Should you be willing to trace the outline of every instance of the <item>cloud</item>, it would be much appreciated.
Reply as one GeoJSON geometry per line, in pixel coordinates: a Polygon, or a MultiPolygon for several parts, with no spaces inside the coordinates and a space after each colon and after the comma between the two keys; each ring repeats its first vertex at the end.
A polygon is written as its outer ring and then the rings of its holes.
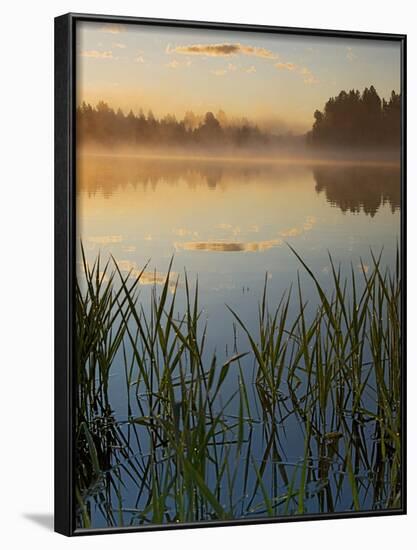
{"type": "Polygon", "coordinates": [[[275,66],[279,69],[291,71],[294,71],[296,67],[294,63],[288,62],[277,62],[275,66]]]}
{"type": "Polygon", "coordinates": [[[309,84],[317,84],[319,81],[311,71],[305,67],[303,67],[299,70],[299,74],[303,77],[304,83],[309,84]]]}
{"type": "Polygon", "coordinates": [[[198,55],[212,57],[223,57],[227,56],[244,55],[270,59],[276,59],[279,57],[271,51],[265,48],[246,45],[238,43],[219,43],[217,44],[195,44],[173,47],[172,49],[169,44],[166,49],[166,53],[174,53],[192,55],[198,55]]]}
{"type": "Polygon", "coordinates": [[[232,72],[236,72],[238,70],[238,66],[232,63],[228,63],[227,67],[220,69],[212,70],[211,73],[217,76],[223,76],[228,73],[232,72]]]}
{"type": "Polygon", "coordinates": [[[177,60],[176,61],[175,59],[170,62],[166,64],[166,66],[173,69],[177,68],[180,64],[177,60]]]}
{"type": "Polygon", "coordinates": [[[108,23],[101,26],[100,30],[103,32],[114,34],[118,34],[120,33],[124,30],[122,25],[110,23],[108,23]]]}
{"type": "Polygon", "coordinates": [[[354,52],[352,47],[347,47],[346,50],[346,59],[348,59],[348,61],[353,62],[357,57],[357,56],[354,52]]]}
{"type": "Polygon", "coordinates": [[[238,71],[248,73],[252,73],[256,72],[256,68],[253,65],[248,68],[242,68],[232,63],[229,63],[226,67],[218,69],[212,70],[211,73],[217,76],[223,76],[228,73],[232,73],[238,71]]]}
{"type": "Polygon", "coordinates": [[[112,51],[106,51],[90,50],[86,50],[81,52],[81,57],[93,58],[100,59],[118,59],[113,56],[113,55],[112,51]]]}
{"type": "Polygon", "coordinates": [[[188,242],[180,243],[175,243],[176,249],[181,249],[191,251],[229,252],[259,252],[267,250],[271,248],[283,245],[283,239],[274,239],[255,242],[237,242],[215,241],[188,242]]]}
{"type": "Polygon", "coordinates": [[[136,62],[139,63],[145,63],[145,61],[142,55],[138,55],[135,59],[136,62]]]}
{"type": "Polygon", "coordinates": [[[319,82],[319,81],[312,72],[311,70],[306,67],[303,67],[291,62],[279,62],[274,65],[279,70],[286,70],[295,73],[299,75],[303,78],[304,83],[309,84],[315,84],[319,82]]]}
{"type": "Polygon", "coordinates": [[[125,49],[127,46],[125,44],[118,42],[117,43],[113,43],[113,47],[121,49],[125,49]]]}
{"type": "Polygon", "coordinates": [[[210,72],[216,76],[223,76],[228,73],[227,69],[216,69],[218,70],[214,70],[210,72]]]}
{"type": "Polygon", "coordinates": [[[191,60],[187,60],[183,62],[181,62],[175,59],[173,59],[173,60],[166,64],[166,66],[172,69],[176,69],[182,67],[189,67],[191,64],[191,60]]]}
{"type": "Polygon", "coordinates": [[[217,225],[216,224],[216,228],[224,230],[229,230],[233,229],[233,225],[228,223],[221,223],[217,225]]]}

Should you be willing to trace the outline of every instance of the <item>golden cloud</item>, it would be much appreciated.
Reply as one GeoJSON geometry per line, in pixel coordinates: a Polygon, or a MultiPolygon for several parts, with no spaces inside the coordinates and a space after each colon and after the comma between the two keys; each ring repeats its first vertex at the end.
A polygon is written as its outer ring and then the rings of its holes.
{"type": "Polygon", "coordinates": [[[214,70],[210,72],[216,76],[223,76],[229,72],[225,69],[217,69],[219,70],[214,70]]]}
{"type": "Polygon", "coordinates": [[[347,57],[348,61],[353,62],[357,57],[355,53],[354,52],[352,47],[347,47],[346,50],[346,59],[347,57]]]}
{"type": "Polygon", "coordinates": [[[172,69],[176,69],[180,67],[188,67],[191,65],[191,61],[189,60],[188,60],[184,62],[179,62],[178,60],[174,59],[173,60],[166,64],[166,66],[172,69]]]}
{"type": "Polygon", "coordinates": [[[192,55],[199,55],[213,57],[235,56],[240,54],[249,56],[253,56],[263,58],[276,59],[279,57],[271,51],[265,48],[246,45],[238,43],[221,43],[217,44],[195,44],[179,46],[172,48],[168,45],[166,51],[168,53],[174,53],[192,55]]]}
{"type": "Polygon", "coordinates": [[[291,62],[279,62],[275,64],[276,68],[280,70],[285,70],[299,74],[303,79],[304,83],[309,84],[315,84],[319,82],[317,78],[314,75],[311,70],[306,67],[302,67],[295,64],[291,62]]]}
{"type": "Polygon", "coordinates": [[[122,32],[124,30],[122,25],[110,23],[105,23],[107,24],[102,25],[100,30],[107,33],[114,34],[118,34],[122,32]]]}
{"type": "Polygon", "coordinates": [[[302,67],[299,72],[302,76],[304,80],[304,83],[309,84],[315,84],[319,82],[319,81],[310,70],[305,67],[302,67]]]}
{"type": "Polygon", "coordinates": [[[236,72],[238,69],[239,68],[235,65],[231,63],[230,63],[224,68],[211,71],[211,73],[217,76],[223,76],[228,73],[232,72],[236,72]]]}
{"type": "Polygon", "coordinates": [[[278,69],[279,69],[291,71],[295,70],[296,67],[294,63],[288,62],[280,62],[275,65],[278,69]]]}

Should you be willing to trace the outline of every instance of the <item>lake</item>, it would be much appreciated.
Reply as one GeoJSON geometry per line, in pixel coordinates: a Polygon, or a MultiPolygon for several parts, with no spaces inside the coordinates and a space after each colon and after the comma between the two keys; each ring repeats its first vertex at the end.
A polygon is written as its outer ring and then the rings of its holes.
{"type": "MultiPolygon", "coordinates": [[[[186,308],[185,271],[192,293],[198,280],[199,308],[203,325],[207,325],[204,362],[208,363],[214,352],[220,364],[238,352],[249,353],[250,345],[236,318],[226,305],[242,319],[250,334],[258,334],[258,312],[266,281],[268,306],[273,311],[292,286],[294,298],[289,304],[288,319],[294,322],[299,311],[297,280],[299,276],[308,319],[312,319],[320,302],[316,286],[291,247],[312,271],[323,289],[333,288],[330,252],[334,265],[348,277],[353,269],[358,279],[358,290],[364,287],[364,275],[372,271],[372,252],[377,258],[382,251],[380,268],[394,270],[400,235],[400,171],[398,166],[387,164],[271,160],[124,156],[120,155],[80,155],[77,161],[77,235],[82,241],[88,264],[92,266],[99,253],[103,262],[114,256],[121,273],[133,279],[144,269],[139,282],[139,300],[144,316],[152,316],[150,303],[154,289],[162,290],[171,259],[173,261],[169,289],[174,296],[178,276],[178,296],[174,307],[179,319],[186,308]]],[[[265,501],[264,487],[277,487],[287,495],[292,482],[301,475],[306,433],[298,418],[280,410],[280,442],[266,467],[265,450],[271,440],[260,420],[233,456],[241,465],[230,474],[234,490],[216,487],[222,503],[230,500],[235,517],[262,516],[269,513],[288,514],[301,507],[289,499],[265,501]],[[258,463],[263,483],[257,482],[258,468],[245,476],[245,464],[258,463]],[[253,496],[247,487],[256,485],[253,496]]],[[[139,491],[131,476],[123,473],[123,482],[118,487],[103,479],[100,488],[88,495],[93,527],[146,522],[150,489],[139,491]],[[118,515],[113,515],[114,507],[102,503],[107,499],[118,501],[118,515]]],[[[325,475],[309,478],[305,499],[306,512],[350,510],[352,495],[347,473],[349,464],[338,458],[328,442],[328,429],[324,435],[328,463],[325,475]],[[342,468],[344,475],[342,482],[335,479],[342,468]],[[330,483],[329,468],[336,472],[330,483]]],[[[121,350],[116,355],[109,386],[109,398],[113,417],[121,423],[124,436],[129,439],[129,417],[142,415],[136,386],[130,385],[129,393],[138,403],[126,402],[126,361],[121,350]]],[[[231,371],[216,399],[221,406],[232,399],[241,375],[251,389],[247,401],[258,420],[264,416],[259,410],[262,399],[253,388],[253,357],[242,357],[243,372],[231,371]]],[[[361,499],[361,509],[374,509],[379,506],[374,494],[364,489],[361,499]]],[[[130,443],[136,458],[149,452],[150,443],[130,443]]],[[[367,424],[363,429],[365,447],[371,452],[372,430],[367,424]]],[[[208,465],[206,484],[215,493],[216,476],[208,465]]],[[[358,463],[355,472],[358,480],[366,479],[370,471],[358,463]]],[[[231,401],[226,413],[230,419],[239,416],[238,405],[231,401]]],[[[78,279],[83,282],[82,255],[78,254],[78,279]]],[[[168,507],[164,521],[176,521],[176,515],[168,507]]],[[[209,520],[211,515],[203,512],[190,520],[209,520]]],[[[372,361],[372,352],[366,348],[363,353],[367,363],[372,361]]],[[[364,396],[364,408],[373,398],[364,396]]],[[[330,410],[327,422],[332,425],[330,410]]]]}
{"type": "Polygon", "coordinates": [[[77,230],[90,262],[100,252],[104,259],[113,254],[123,271],[146,269],[142,282],[146,296],[145,283],[163,282],[170,260],[174,256],[173,271],[182,275],[185,269],[191,282],[198,276],[201,295],[200,303],[210,324],[213,340],[218,348],[227,345],[224,336],[225,315],[224,304],[236,308],[249,323],[261,297],[266,274],[271,297],[277,298],[294,283],[301,264],[288,247],[287,242],[296,250],[325,286],[330,273],[329,251],[336,265],[340,262],[345,270],[349,270],[351,263],[360,275],[362,261],[368,267],[371,260],[370,249],[377,255],[383,250],[383,263],[393,266],[400,235],[400,172],[398,167],[390,167],[319,164],[315,166],[267,162],[176,159],[111,156],[85,156],[78,161],[77,198],[77,230]]]}

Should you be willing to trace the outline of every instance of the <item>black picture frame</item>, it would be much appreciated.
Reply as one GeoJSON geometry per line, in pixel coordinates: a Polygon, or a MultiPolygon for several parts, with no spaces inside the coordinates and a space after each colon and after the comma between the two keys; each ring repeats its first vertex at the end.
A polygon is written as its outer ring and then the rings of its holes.
{"type": "Polygon", "coordinates": [[[55,18],[55,357],[55,381],[54,385],[55,395],[55,477],[54,498],[55,532],[70,536],[146,531],[287,522],[355,517],[369,517],[406,514],[407,505],[406,462],[407,443],[406,438],[406,277],[407,260],[406,255],[406,221],[407,217],[406,186],[406,35],[377,33],[223,23],[83,14],[70,13],[55,18]],[[402,365],[402,500],[400,509],[390,510],[316,514],[308,514],[300,516],[232,520],[160,525],[145,525],[137,527],[90,529],[75,529],[73,472],[74,468],[74,439],[73,428],[75,381],[73,370],[75,257],[76,236],[75,215],[75,73],[75,31],[77,23],[83,21],[109,23],[125,23],[152,26],[268,33],[286,35],[326,37],[395,41],[401,45],[401,86],[402,104],[401,137],[401,239],[400,246],[402,281],[401,303],[402,365]]]}

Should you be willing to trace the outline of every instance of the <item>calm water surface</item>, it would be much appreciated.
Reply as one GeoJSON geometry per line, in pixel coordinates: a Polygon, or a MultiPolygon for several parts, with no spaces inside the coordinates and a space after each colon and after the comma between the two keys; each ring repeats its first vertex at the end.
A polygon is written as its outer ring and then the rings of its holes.
{"type": "MultiPolygon", "coordinates": [[[[180,290],[185,269],[192,283],[199,276],[200,306],[208,326],[208,355],[215,349],[221,359],[231,355],[233,340],[233,319],[225,304],[237,311],[252,331],[256,334],[257,310],[266,277],[268,282],[268,300],[272,310],[282,295],[295,282],[300,271],[304,297],[312,306],[317,302],[316,291],[287,243],[297,251],[325,287],[331,276],[328,253],[347,270],[352,266],[360,278],[362,260],[366,271],[371,262],[371,248],[377,255],[383,249],[383,264],[393,267],[400,234],[400,173],[398,168],[387,166],[292,163],[155,158],[111,156],[83,156],[78,159],[77,194],[77,229],[89,262],[93,262],[99,252],[105,260],[112,253],[123,272],[137,273],[149,262],[141,281],[141,300],[146,310],[152,287],[163,283],[170,260],[174,256],[173,272],[180,275],[180,290]]],[[[295,463],[302,454],[304,437],[289,420],[283,444],[284,460],[295,463]]],[[[112,406],[118,419],[127,418],[123,367],[119,366],[112,379],[112,406]]],[[[127,479],[124,494],[126,505],[135,505],[134,490],[127,479]]],[[[104,519],[97,513],[93,525],[106,526],[104,519]]],[[[247,352],[247,342],[242,338],[238,350],[247,352]]],[[[262,433],[253,445],[255,456],[257,444],[262,448],[262,433]]],[[[181,292],[177,307],[180,312],[185,301],[181,292]]],[[[339,509],[348,506],[341,495],[339,509]]],[[[229,383],[231,392],[236,382],[231,376],[229,383]]]]}
{"type": "MultiPolygon", "coordinates": [[[[393,266],[400,229],[400,173],[398,168],[344,165],[307,165],[206,160],[166,159],[147,159],[112,156],[84,156],[79,159],[77,186],[78,236],[82,239],[88,259],[93,262],[99,251],[104,258],[113,253],[123,271],[140,270],[149,262],[142,280],[142,293],[146,302],[146,284],[162,283],[170,260],[174,256],[173,272],[182,274],[186,270],[192,282],[198,275],[201,294],[201,304],[211,327],[220,331],[213,339],[221,348],[225,316],[225,303],[237,309],[248,322],[261,296],[266,273],[271,300],[280,296],[295,280],[300,263],[285,243],[293,246],[325,286],[330,266],[328,252],[348,270],[351,263],[360,275],[361,257],[366,267],[371,261],[370,250],[377,254],[383,249],[383,262],[393,266]]],[[[305,292],[312,288],[306,280],[305,292]]]]}

